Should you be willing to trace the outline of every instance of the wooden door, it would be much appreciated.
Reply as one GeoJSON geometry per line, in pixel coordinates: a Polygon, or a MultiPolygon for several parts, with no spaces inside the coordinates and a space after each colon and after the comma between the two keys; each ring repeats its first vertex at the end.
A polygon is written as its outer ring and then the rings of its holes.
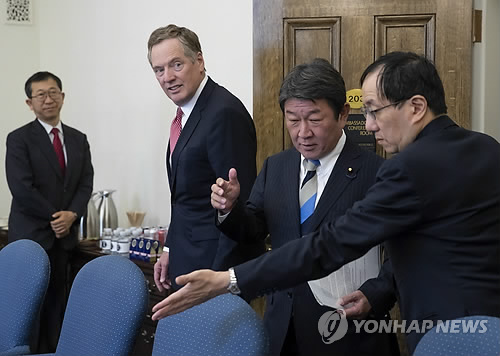
{"type": "MultiPolygon", "coordinates": [[[[461,126],[470,128],[471,61],[472,0],[254,0],[254,109],[253,114],[257,130],[258,145],[257,162],[259,170],[265,158],[290,146],[289,136],[283,123],[283,118],[278,102],[278,94],[282,79],[294,66],[317,57],[326,58],[339,70],[344,78],[347,90],[360,88],[359,79],[364,69],[380,55],[396,50],[414,51],[434,61],[444,83],[449,115],[461,126]]],[[[359,109],[353,109],[351,113],[359,113],[359,109]]]]}

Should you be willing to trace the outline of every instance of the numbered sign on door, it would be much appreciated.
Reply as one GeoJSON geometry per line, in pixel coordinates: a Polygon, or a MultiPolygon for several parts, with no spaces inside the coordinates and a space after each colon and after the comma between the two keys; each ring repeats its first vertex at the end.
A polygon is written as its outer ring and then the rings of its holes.
{"type": "Polygon", "coordinates": [[[347,97],[347,101],[352,109],[359,109],[362,107],[363,103],[362,98],[362,94],[361,89],[352,89],[348,91],[347,91],[346,95],[347,97]]]}

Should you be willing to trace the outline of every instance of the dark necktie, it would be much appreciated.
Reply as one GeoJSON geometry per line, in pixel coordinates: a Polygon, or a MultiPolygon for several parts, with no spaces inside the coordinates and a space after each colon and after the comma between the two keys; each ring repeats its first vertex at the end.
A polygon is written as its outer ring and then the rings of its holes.
{"type": "Polygon", "coordinates": [[[65,161],[63,148],[58,134],[59,132],[58,128],[53,128],[50,132],[54,135],[53,142],[54,149],[58,159],[62,174],[64,177],[65,171],[65,161]]]}
{"type": "Polygon", "coordinates": [[[303,224],[313,213],[315,208],[315,204],[317,195],[317,182],[316,169],[320,164],[320,160],[307,160],[306,165],[307,173],[302,183],[299,195],[301,224],[303,224]]]}
{"type": "Polygon", "coordinates": [[[171,125],[170,134],[170,153],[171,155],[174,150],[174,149],[182,130],[182,119],[183,113],[180,107],[178,107],[177,110],[176,115],[171,125]]]}

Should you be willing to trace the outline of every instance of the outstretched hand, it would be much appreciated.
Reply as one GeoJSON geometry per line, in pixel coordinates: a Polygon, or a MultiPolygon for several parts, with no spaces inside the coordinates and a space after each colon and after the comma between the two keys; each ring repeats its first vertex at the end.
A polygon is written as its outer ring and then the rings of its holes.
{"type": "Polygon", "coordinates": [[[179,285],[184,285],[183,287],[154,306],[152,310],[153,311],[152,320],[158,320],[170,315],[176,314],[194,306],[202,303],[221,294],[226,294],[230,279],[228,271],[221,272],[217,272],[205,269],[192,272],[188,274],[177,277],[175,282],[179,285]]]}
{"type": "Polygon", "coordinates": [[[228,175],[229,179],[228,182],[222,178],[217,178],[216,183],[211,186],[212,193],[211,196],[211,203],[214,208],[219,210],[224,214],[229,213],[233,208],[240,194],[240,185],[237,176],[237,172],[235,168],[231,168],[228,175]]]}

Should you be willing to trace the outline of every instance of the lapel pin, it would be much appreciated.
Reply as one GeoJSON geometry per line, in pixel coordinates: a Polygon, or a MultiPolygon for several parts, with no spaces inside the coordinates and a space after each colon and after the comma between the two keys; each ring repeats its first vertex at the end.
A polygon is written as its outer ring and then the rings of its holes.
{"type": "Polygon", "coordinates": [[[347,170],[346,177],[350,178],[351,179],[355,178],[356,177],[356,173],[354,172],[353,168],[349,167],[347,170]]]}

